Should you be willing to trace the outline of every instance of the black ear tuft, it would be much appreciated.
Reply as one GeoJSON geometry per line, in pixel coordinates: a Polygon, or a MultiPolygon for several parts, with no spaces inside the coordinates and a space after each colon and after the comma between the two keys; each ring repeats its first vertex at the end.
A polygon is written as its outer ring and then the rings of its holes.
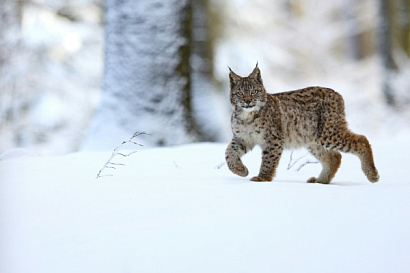
{"type": "Polygon", "coordinates": [[[258,64],[257,62],[256,66],[253,71],[248,77],[252,79],[258,83],[263,84],[263,81],[262,81],[260,69],[258,68],[258,64]]]}
{"type": "Polygon", "coordinates": [[[238,84],[238,83],[241,79],[241,77],[234,73],[228,65],[229,71],[230,69],[229,77],[230,83],[230,87],[231,89],[238,84]]]}

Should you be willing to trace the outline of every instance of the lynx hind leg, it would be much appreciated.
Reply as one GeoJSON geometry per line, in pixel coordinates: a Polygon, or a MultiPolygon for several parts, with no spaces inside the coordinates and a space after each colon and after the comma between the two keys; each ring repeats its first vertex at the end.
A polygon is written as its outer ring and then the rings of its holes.
{"type": "Polygon", "coordinates": [[[341,163],[341,154],[336,151],[328,150],[319,145],[312,145],[308,147],[309,152],[320,162],[322,166],[322,170],[318,178],[314,177],[311,178],[306,182],[311,183],[316,183],[329,184],[332,179],[335,175],[341,163]]]}
{"type": "Polygon", "coordinates": [[[375,166],[371,146],[368,140],[365,136],[352,133],[353,132],[348,132],[345,137],[343,142],[344,144],[342,148],[340,149],[342,152],[346,152],[354,154],[359,157],[361,163],[361,167],[364,174],[365,174],[369,181],[373,183],[379,181],[379,176],[378,171],[375,166]]]}

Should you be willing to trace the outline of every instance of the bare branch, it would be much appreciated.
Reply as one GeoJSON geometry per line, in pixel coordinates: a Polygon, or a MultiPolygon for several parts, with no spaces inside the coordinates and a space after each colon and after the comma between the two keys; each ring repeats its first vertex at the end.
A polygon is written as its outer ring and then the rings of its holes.
{"type": "Polygon", "coordinates": [[[293,165],[291,165],[291,164],[293,160],[293,150],[290,155],[289,164],[288,162],[287,170],[290,170],[293,165]]]}
{"type": "MultiPolygon", "coordinates": [[[[128,154],[118,153],[118,155],[120,155],[124,157],[127,157],[137,152],[138,151],[133,151],[128,154]]],[[[139,146],[143,146],[144,145],[138,144],[139,146]]]]}
{"type": "MultiPolygon", "coordinates": [[[[287,170],[289,170],[292,168],[299,162],[303,159],[306,158],[309,154],[307,153],[300,157],[298,157],[295,161],[293,158],[293,150],[290,155],[289,164],[288,162],[287,170]]],[[[316,161],[315,161],[308,158],[307,160],[305,159],[305,162],[304,162],[297,167],[296,171],[300,171],[302,168],[308,164],[315,164],[320,162],[316,161]]]]}
{"type": "Polygon", "coordinates": [[[307,161],[301,165],[295,170],[298,171],[304,167],[305,165],[310,164],[316,164],[320,162],[316,161],[313,161],[309,160],[307,161]]]}
{"type": "Polygon", "coordinates": [[[174,160],[173,162],[176,168],[181,169],[181,168],[174,160]]]}
{"type": "Polygon", "coordinates": [[[221,169],[226,163],[227,162],[223,162],[219,163],[216,167],[215,165],[215,169],[221,169]]]}
{"type": "Polygon", "coordinates": [[[293,150],[290,155],[290,157],[288,165],[287,170],[289,170],[297,163],[302,159],[309,155],[310,154],[306,154],[298,158],[293,162],[292,163],[293,159],[293,150]]]}
{"type": "Polygon", "coordinates": [[[110,162],[109,164],[111,165],[124,166],[126,165],[123,163],[114,163],[110,162]]]}
{"type": "Polygon", "coordinates": [[[127,154],[121,153],[119,151],[122,147],[125,144],[130,143],[139,146],[143,146],[143,145],[136,142],[133,139],[141,135],[149,135],[149,133],[145,132],[135,132],[132,137],[128,140],[124,141],[119,146],[114,149],[111,155],[107,161],[99,171],[96,177],[97,178],[103,177],[106,176],[114,176],[110,174],[104,175],[101,174],[104,170],[108,168],[113,169],[117,169],[113,166],[125,166],[125,164],[124,163],[120,163],[112,162],[113,158],[118,155],[120,155],[124,157],[128,157],[133,154],[137,152],[138,151],[133,151],[127,154]]]}

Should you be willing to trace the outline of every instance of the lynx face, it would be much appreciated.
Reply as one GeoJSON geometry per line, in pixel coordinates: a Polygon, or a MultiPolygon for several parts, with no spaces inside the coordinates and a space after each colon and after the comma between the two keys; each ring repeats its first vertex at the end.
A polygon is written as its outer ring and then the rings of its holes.
{"type": "Polygon", "coordinates": [[[259,68],[257,66],[252,73],[247,77],[241,77],[237,75],[231,70],[229,75],[230,81],[230,85],[231,89],[230,94],[231,104],[234,109],[240,108],[248,112],[255,110],[257,110],[265,104],[267,96],[266,91],[263,85],[259,68]]]}

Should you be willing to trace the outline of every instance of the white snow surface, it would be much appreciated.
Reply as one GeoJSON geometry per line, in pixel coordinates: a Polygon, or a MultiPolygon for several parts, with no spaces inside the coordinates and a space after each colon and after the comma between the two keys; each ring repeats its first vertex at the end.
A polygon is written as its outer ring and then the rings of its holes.
{"type": "MultiPolygon", "coordinates": [[[[96,179],[95,175],[113,152],[83,152],[62,156],[42,157],[24,154],[10,157],[3,155],[0,164],[0,208],[1,212],[0,273],[91,272],[275,272],[410,272],[410,172],[407,165],[410,160],[410,149],[406,142],[373,142],[375,161],[382,179],[376,184],[368,182],[360,169],[360,162],[356,157],[343,154],[342,165],[332,183],[328,185],[308,184],[306,180],[320,172],[320,164],[308,164],[299,171],[287,170],[290,152],[284,153],[273,183],[255,183],[231,173],[223,163],[226,144],[213,144],[205,143],[165,148],[143,149],[125,158],[115,158],[126,165],[103,171],[111,176],[96,179]]],[[[259,173],[260,151],[256,149],[243,158],[252,175],[259,173]]]]}

